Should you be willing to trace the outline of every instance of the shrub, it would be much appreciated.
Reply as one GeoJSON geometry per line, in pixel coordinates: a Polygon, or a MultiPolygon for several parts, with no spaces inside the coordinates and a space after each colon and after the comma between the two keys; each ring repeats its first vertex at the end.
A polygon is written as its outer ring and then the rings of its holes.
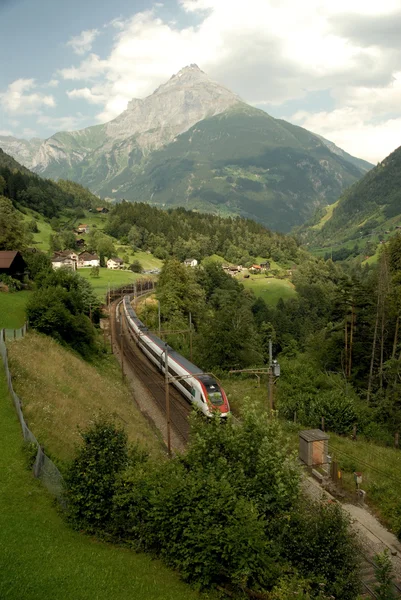
{"type": "Polygon", "coordinates": [[[8,286],[9,293],[10,292],[14,292],[19,290],[22,288],[22,284],[19,280],[15,279],[9,275],[5,274],[1,274],[0,277],[0,282],[1,282],[8,286]]]}
{"type": "Polygon", "coordinates": [[[77,455],[69,467],[65,477],[65,498],[67,502],[69,518],[77,526],[92,531],[104,529],[109,524],[117,475],[127,466],[129,456],[126,433],[112,421],[104,417],[99,417],[86,432],[81,433],[83,444],[79,449],[77,455]]]}
{"type": "Polygon", "coordinates": [[[309,503],[301,506],[298,511],[294,511],[285,537],[284,544],[287,559],[297,568],[300,574],[321,584],[329,597],[341,598],[341,600],[352,600],[357,597],[360,584],[358,574],[359,570],[357,546],[355,538],[350,535],[349,521],[342,509],[337,503],[309,503]]]}
{"type": "Polygon", "coordinates": [[[143,272],[143,268],[139,260],[134,260],[130,266],[130,270],[137,273],[141,273],[143,272]]]}
{"type": "Polygon", "coordinates": [[[379,585],[375,587],[375,593],[378,600],[391,600],[395,598],[394,594],[393,575],[393,569],[388,549],[385,549],[385,551],[375,556],[375,575],[379,585]]]}

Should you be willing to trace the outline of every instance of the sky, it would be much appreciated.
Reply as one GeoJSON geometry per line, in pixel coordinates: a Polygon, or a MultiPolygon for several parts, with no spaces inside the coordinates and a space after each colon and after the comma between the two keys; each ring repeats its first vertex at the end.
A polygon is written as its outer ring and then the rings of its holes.
{"type": "Polygon", "coordinates": [[[79,129],[111,120],[125,109],[129,100],[146,96],[186,65],[195,63],[212,78],[238,94],[247,102],[278,118],[282,118],[322,135],[350,153],[374,163],[380,161],[401,144],[401,0],[186,0],[115,0],[103,3],[96,0],[0,0],[0,134],[24,138],[48,138],[57,131],[79,129]]]}

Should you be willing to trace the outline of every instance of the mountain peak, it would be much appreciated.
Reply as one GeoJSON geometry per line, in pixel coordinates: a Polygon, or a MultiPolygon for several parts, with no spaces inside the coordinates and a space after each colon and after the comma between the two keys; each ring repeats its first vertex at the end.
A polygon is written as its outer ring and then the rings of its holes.
{"type": "Polygon", "coordinates": [[[173,75],[171,78],[172,79],[176,77],[180,77],[184,74],[189,73],[197,74],[196,73],[205,75],[204,71],[202,71],[198,65],[194,63],[191,64],[186,66],[181,69],[178,73],[173,75]]]}

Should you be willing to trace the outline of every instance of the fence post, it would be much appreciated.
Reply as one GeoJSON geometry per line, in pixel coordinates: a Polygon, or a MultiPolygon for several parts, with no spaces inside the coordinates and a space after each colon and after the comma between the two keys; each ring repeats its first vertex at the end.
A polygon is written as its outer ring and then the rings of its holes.
{"type": "Polygon", "coordinates": [[[399,447],[399,432],[396,432],[395,435],[395,448],[398,449],[399,447]]]}
{"type": "Polygon", "coordinates": [[[325,429],[325,420],[323,415],[321,418],[321,429],[324,433],[325,429]]]}

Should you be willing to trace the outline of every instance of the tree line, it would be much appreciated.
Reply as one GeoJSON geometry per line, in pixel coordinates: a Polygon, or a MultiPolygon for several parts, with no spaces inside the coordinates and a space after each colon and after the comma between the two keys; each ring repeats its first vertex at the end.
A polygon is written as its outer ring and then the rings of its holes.
{"type": "Polygon", "coordinates": [[[111,210],[105,230],[110,235],[119,239],[121,243],[129,243],[135,248],[151,251],[157,258],[164,259],[172,255],[182,261],[186,258],[200,259],[215,254],[222,255],[228,262],[245,265],[251,265],[258,256],[272,258],[277,261],[290,262],[296,260],[298,253],[298,245],[295,239],[290,236],[272,232],[262,225],[248,219],[240,218],[223,217],[191,211],[181,208],[162,210],[145,203],[131,203],[123,201],[111,210]]]}

